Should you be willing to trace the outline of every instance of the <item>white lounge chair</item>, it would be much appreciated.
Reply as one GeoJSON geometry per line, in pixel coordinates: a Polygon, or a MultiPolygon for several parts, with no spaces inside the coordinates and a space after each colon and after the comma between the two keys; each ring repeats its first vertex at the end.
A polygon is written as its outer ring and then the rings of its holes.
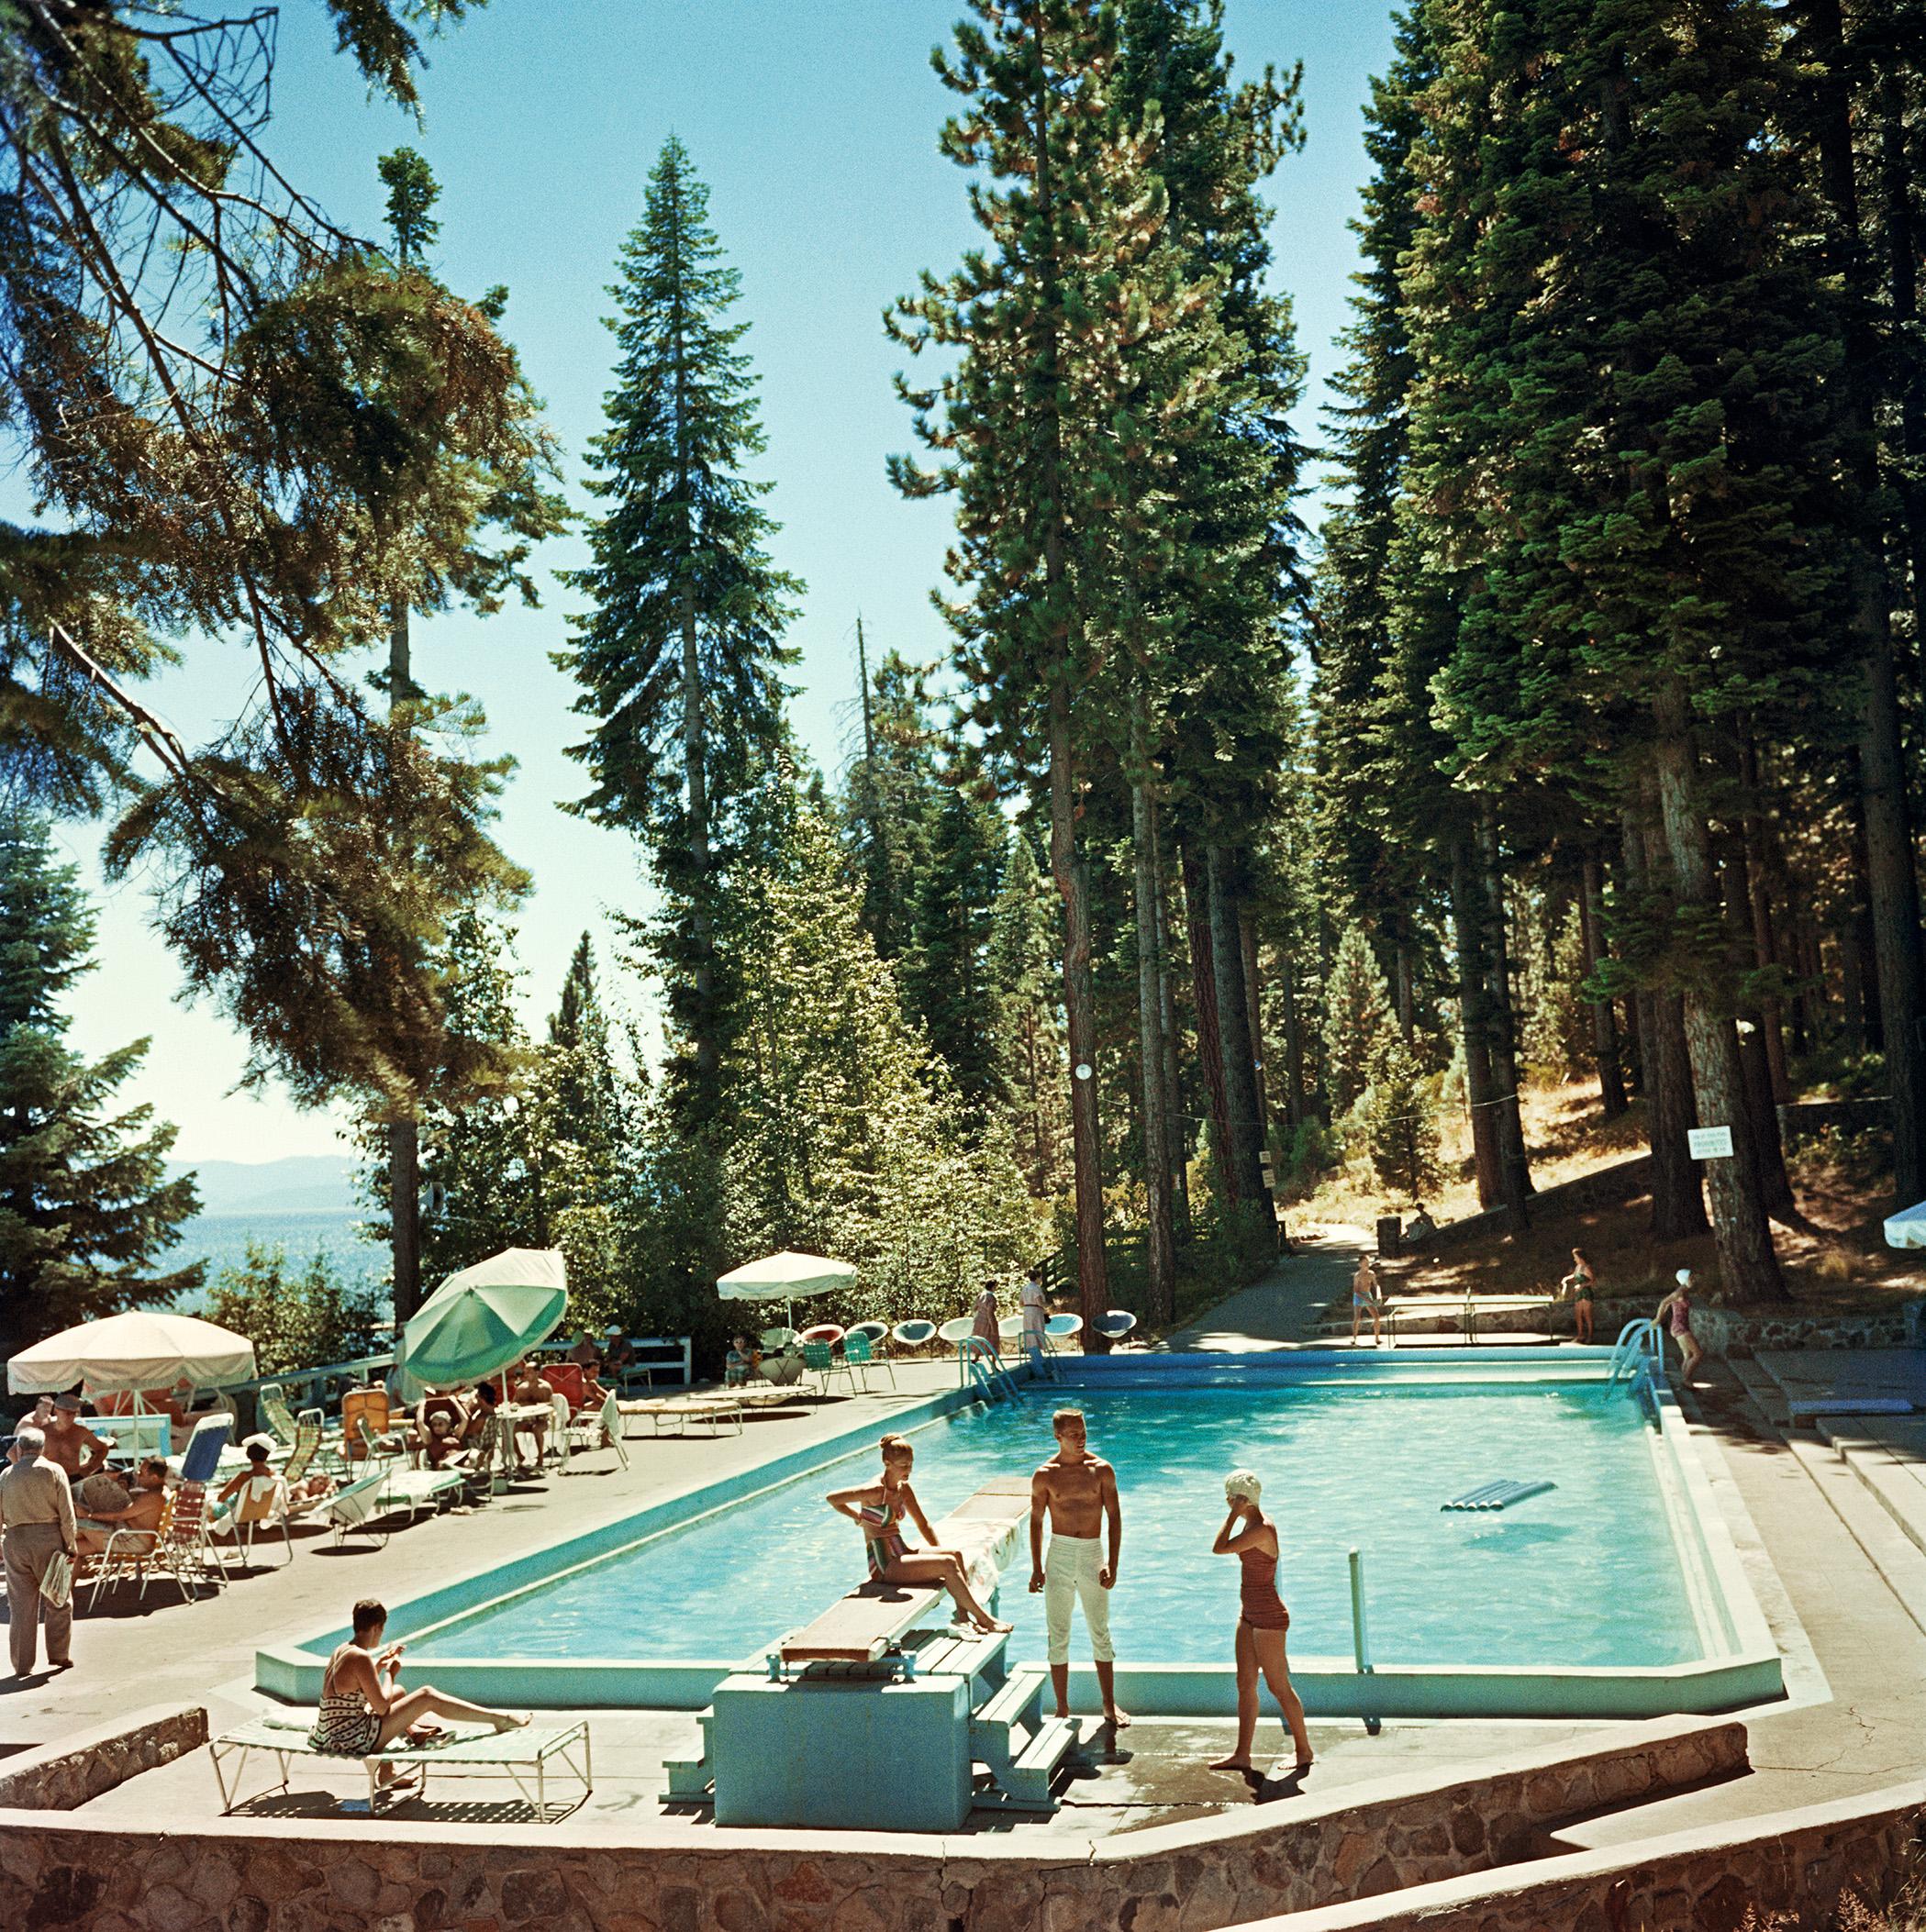
{"type": "Polygon", "coordinates": [[[510,1779],[541,1822],[553,1822],[581,1806],[592,1791],[590,1740],[585,1722],[519,1728],[499,1734],[470,1726],[452,1728],[430,1742],[399,1740],[380,1751],[357,1759],[317,1750],[309,1740],[316,1715],[311,1710],[272,1714],[230,1730],[212,1741],[210,1749],[227,1815],[242,1801],[240,1783],[250,1755],[262,1751],[279,1760],[280,1781],[254,1796],[288,1789],[293,1759],[361,1764],[368,1781],[366,1809],[373,1814],[385,1799],[378,1776],[383,1764],[401,1764],[419,1772],[419,1782],[394,1795],[396,1800],[425,1796],[431,1774],[467,1778],[493,1776],[510,1779]],[[551,1809],[547,1782],[554,1775],[579,1788],[567,1803],[551,1809]]]}
{"type": "Polygon", "coordinates": [[[598,1411],[584,1411],[565,1425],[568,1458],[562,1473],[573,1473],[575,1461],[581,1456],[605,1448],[613,1449],[618,1469],[626,1469],[629,1462],[622,1438],[622,1419],[618,1398],[610,1392],[598,1411]]]}

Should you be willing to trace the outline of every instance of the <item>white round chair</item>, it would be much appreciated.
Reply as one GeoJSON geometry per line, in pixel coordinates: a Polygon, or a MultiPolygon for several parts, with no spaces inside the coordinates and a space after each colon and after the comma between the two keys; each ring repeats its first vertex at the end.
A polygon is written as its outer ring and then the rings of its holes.
{"type": "Polygon", "coordinates": [[[1046,1346],[1053,1352],[1067,1348],[1081,1334],[1084,1326],[1082,1317],[1074,1314],[1063,1313],[1051,1316],[1045,1325],[1046,1346]]]}
{"type": "Polygon", "coordinates": [[[935,1324],[922,1318],[914,1318],[899,1323],[891,1332],[891,1338],[896,1347],[909,1352],[919,1352],[938,1338],[938,1329],[935,1324]]]}
{"type": "Polygon", "coordinates": [[[1129,1310],[1111,1309],[1098,1318],[1093,1325],[1097,1332],[1107,1338],[1113,1346],[1120,1346],[1138,1325],[1138,1316],[1129,1310]]]}

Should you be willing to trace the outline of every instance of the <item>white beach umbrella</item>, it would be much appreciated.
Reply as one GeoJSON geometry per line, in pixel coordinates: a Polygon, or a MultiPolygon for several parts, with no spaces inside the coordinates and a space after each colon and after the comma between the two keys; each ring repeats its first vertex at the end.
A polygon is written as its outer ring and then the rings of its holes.
{"type": "Polygon", "coordinates": [[[1910,1249],[1926,1249],[1926,1200],[1884,1219],[1884,1235],[1887,1244],[1891,1248],[1910,1249]]]}
{"type": "Polygon", "coordinates": [[[253,1344],[247,1338],[200,1318],[163,1311],[134,1310],[77,1326],[45,1339],[15,1355],[7,1363],[7,1387],[14,1393],[55,1393],[79,1385],[89,1393],[172,1388],[184,1380],[197,1386],[217,1387],[251,1380],[257,1371],[253,1344]]]}
{"type": "Polygon", "coordinates": [[[718,1294],[724,1300],[762,1301],[782,1299],[786,1305],[824,1292],[849,1287],[856,1281],[858,1271],[853,1264],[796,1251],[783,1251],[746,1264],[718,1278],[718,1294]]]}

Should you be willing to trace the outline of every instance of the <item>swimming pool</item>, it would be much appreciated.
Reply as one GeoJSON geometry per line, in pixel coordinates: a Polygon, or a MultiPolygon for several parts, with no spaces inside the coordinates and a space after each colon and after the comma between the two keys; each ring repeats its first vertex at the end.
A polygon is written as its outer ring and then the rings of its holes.
{"type": "MultiPolygon", "coordinates": [[[[1668,1394],[1642,1403],[1605,1381],[1605,1350],[1492,1349],[1463,1353],[1126,1356],[1068,1363],[1056,1385],[1027,1384],[1021,1401],[982,1407],[955,1389],[889,1416],[917,1444],[917,1490],[934,1520],[994,1476],[1025,1473],[1051,1452],[1050,1411],[1063,1401],[1086,1411],[1093,1448],[1117,1464],[1124,1509],[1124,1553],[1111,1615],[1124,1702],[1145,1711],[1200,1715],[1229,1709],[1237,1565],[1209,1553],[1229,1468],[1256,1469],[1282,1534],[1294,1676],[1313,1713],[1612,1715],[1721,1710],[1780,1693],[1779,1658],[1734,1552],[1696,1447],[1668,1394]],[[1444,1500],[1497,1477],[1551,1480],[1557,1487],[1498,1515],[1444,1513],[1444,1500]],[[1370,1654],[1355,1656],[1348,1552],[1362,1554],[1370,1654]]],[[[871,1479],[878,1424],[853,1412],[846,1436],[657,1504],[555,1549],[462,1580],[394,1610],[390,1625],[448,1690],[519,1704],[702,1707],[716,1683],[861,1579],[860,1535],[821,1501],[827,1490],[871,1479]]],[[[310,1702],[332,1631],[299,1647],[258,1653],[258,1687],[310,1702]]],[[[1027,1551],[1007,1571],[1001,1598],[1018,1661],[1042,1656],[1041,1601],[1027,1594],[1027,1551]]],[[[1074,1695],[1091,1687],[1082,1630],[1073,1638],[1074,1695]]]]}
{"type": "MultiPolygon", "coordinates": [[[[1253,1392],[1229,1386],[1128,1393],[1077,1391],[1096,1449],[1116,1464],[1124,1508],[1124,1546],[1111,1622],[1119,1657],[1153,1663],[1221,1659],[1237,1616],[1237,1564],[1209,1553],[1227,1471],[1247,1465],[1264,1476],[1266,1505],[1285,1537],[1280,1582],[1292,1615],[1291,1648],[1323,1654],[1351,1648],[1348,1549],[1364,1551],[1374,1652],[1385,1661],[1664,1665],[1702,1653],[1655,1472],[1648,1426],[1624,1391],[1599,1385],[1399,1388],[1284,1384],[1253,1392]],[[1442,1513],[1444,1499],[1505,1475],[1552,1479],[1558,1488],[1498,1515],[1442,1513]]],[[[447,1626],[412,1646],[417,1657],[746,1659],[862,1579],[861,1535],[821,1500],[828,1489],[874,1481],[874,1452],[866,1450],[447,1626]]],[[[917,1432],[916,1489],[932,1520],[995,1476],[1027,1471],[1050,1452],[1054,1391],[1037,1391],[1020,1402],[961,1412],[917,1432]]],[[[1028,1550],[1007,1571],[1000,1609],[1015,1625],[1013,1657],[1042,1659],[1041,1600],[1027,1593],[1028,1550]]]]}

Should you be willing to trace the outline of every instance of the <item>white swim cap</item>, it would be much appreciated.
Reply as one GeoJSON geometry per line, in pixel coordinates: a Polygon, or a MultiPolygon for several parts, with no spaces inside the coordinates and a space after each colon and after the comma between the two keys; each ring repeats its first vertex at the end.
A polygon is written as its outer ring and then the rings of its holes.
{"type": "Polygon", "coordinates": [[[1249,1470],[1241,1469],[1231,1472],[1225,1480],[1226,1500],[1241,1499],[1255,1505],[1259,1500],[1262,1485],[1259,1477],[1249,1470]]]}
{"type": "Polygon", "coordinates": [[[1680,1268],[1676,1272],[1676,1281],[1682,1286],[1688,1286],[1692,1279],[1692,1271],[1688,1268],[1680,1268]]]}

